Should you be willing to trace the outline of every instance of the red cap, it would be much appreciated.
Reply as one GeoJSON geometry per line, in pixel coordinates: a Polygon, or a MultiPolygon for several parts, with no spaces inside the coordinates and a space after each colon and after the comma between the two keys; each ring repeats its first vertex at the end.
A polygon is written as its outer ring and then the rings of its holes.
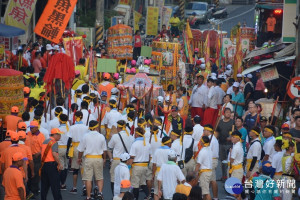
{"type": "Polygon", "coordinates": [[[198,65],[202,64],[201,60],[196,60],[196,64],[198,65]]]}
{"type": "Polygon", "coordinates": [[[281,129],[288,129],[289,131],[290,128],[288,124],[287,123],[283,123],[285,124],[282,124],[281,129]]]}

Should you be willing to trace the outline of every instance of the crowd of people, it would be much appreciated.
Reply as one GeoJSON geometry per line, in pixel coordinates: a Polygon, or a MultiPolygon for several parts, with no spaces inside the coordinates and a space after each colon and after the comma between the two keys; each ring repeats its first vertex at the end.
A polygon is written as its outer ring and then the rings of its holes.
{"type": "MultiPolygon", "coordinates": [[[[25,47],[18,50],[24,60],[12,68],[24,71],[24,100],[25,112],[19,113],[20,108],[13,106],[10,115],[6,116],[3,125],[5,129],[5,140],[0,143],[2,185],[5,190],[5,199],[46,199],[50,187],[54,200],[62,199],[61,190],[67,190],[74,195],[79,193],[77,186],[79,180],[83,185],[82,192],[86,199],[103,199],[103,185],[110,183],[114,200],[125,199],[139,199],[139,193],[143,192],[147,199],[165,199],[182,200],[219,199],[217,181],[225,181],[235,176],[244,186],[243,192],[231,194],[238,199],[292,199],[296,192],[296,182],[299,173],[300,129],[300,100],[296,98],[289,110],[287,119],[279,126],[277,117],[271,113],[267,116],[261,116],[262,106],[255,101],[265,96],[265,87],[259,71],[244,76],[239,73],[234,79],[231,65],[227,65],[224,73],[218,71],[210,72],[196,58],[195,65],[196,71],[192,87],[170,84],[164,94],[155,98],[149,110],[144,98],[134,97],[130,93],[124,97],[122,89],[118,87],[118,76],[102,73],[102,81],[97,88],[93,87],[85,76],[85,58],[81,59],[75,69],[75,78],[73,82],[69,109],[67,96],[62,93],[55,97],[55,102],[49,103],[50,99],[46,92],[43,78],[47,69],[47,62],[53,54],[63,52],[63,48],[58,46],[53,48],[50,44],[44,48],[37,42],[26,60],[24,53],[25,47]],[[68,170],[72,171],[73,185],[66,185],[68,170]],[[109,167],[110,180],[104,179],[104,167],[109,167]],[[216,170],[221,165],[221,177],[217,177],[216,170]],[[41,56],[39,48],[46,49],[41,56]],[[27,62],[30,67],[22,66],[27,62]]],[[[134,55],[139,56],[139,48],[134,55]]]]}

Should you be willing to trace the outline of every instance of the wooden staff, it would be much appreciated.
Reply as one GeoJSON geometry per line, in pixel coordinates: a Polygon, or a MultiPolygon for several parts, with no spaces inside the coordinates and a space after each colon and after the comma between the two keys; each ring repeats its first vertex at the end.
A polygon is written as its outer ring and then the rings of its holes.
{"type": "MultiPolygon", "coordinates": [[[[47,122],[47,114],[50,103],[50,99],[49,98],[48,104],[45,108],[44,112],[45,122],[47,122]]],[[[45,100],[46,102],[47,93],[45,96],[45,100]]],[[[50,112],[51,113],[51,109],[50,112]]],[[[51,94],[51,93],[50,92],[50,94],[51,94]]],[[[50,114],[50,115],[51,115],[52,114],[50,114]]]]}
{"type": "Polygon", "coordinates": [[[88,126],[88,124],[90,116],[90,108],[88,111],[88,117],[86,122],[86,126],[88,126]]]}
{"type": "Polygon", "coordinates": [[[148,99],[147,100],[148,104],[146,113],[147,113],[151,111],[151,98],[153,95],[153,81],[152,83],[152,87],[148,90],[151,90],[149,96],[148,94],[148,99]]]}
{"type": "Polygon", "coordinates": [[[277,98],[273,106],[272,114],[271,115],[271,119],[269,123],[271,126],[272,124],[275,112],[276,107],[279,99],[279,96],[277,96],[277,98]]]}
{"type": "Polygon", "coordinates": [[[263,110],[261,106],[261,109],[259,109],[257,115],[254,127],[256,127],[260,117],[260,114],[262,111],[263,110]]]}

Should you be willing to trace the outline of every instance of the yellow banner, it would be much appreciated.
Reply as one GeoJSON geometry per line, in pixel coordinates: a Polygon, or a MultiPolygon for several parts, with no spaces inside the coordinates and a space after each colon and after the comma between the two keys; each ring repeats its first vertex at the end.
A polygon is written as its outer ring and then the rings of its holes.
{"type": "Polygon", "coordinates": [[[36,2],[38,0],[10,0],[6,9],[5,15],[4,16],[4,20],[5,24],[16,27],[20,28],[26,31],[30,22],[32,15],[33,12],[35,8],[36,2]]]}
{"type": "Polygon", "coordinates": [[[142,17],[142,14],[138,13],[140,12],[134,11],[134,31],[135,33],[138,29],[139,31],[139,22],[142,17]]]}
{"type": "Polygon", "coordinates": [[[157,7],[148,7],[147,12],[147,26],[146,35],[151,35],[156,36],[158,33],[158,24],[159,8],[157,7]]]}

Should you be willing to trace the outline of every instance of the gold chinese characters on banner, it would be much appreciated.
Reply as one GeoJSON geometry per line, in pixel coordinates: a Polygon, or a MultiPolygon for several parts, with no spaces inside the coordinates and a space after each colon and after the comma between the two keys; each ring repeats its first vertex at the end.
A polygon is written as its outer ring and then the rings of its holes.
{"type": "Polygon", "coordinates": [[[31,19],[33,11],[34,11],[36,3],[36,0],[10,0],[6,9],[6,11],[4,17],[4,21],[6,25],[8,25],[20,28],[26,31],[31,19]]]}
{"type": "Polygon", "coordinates": [[[67,25],[72,14],[74,8],[77,2],[77,0],[52,0],[47,2],[47,4],[34,30],[35,33],[55,43],[59,43],[59,41],[64,32],[67,25]]]}
{"type": "Polygon", "coordinates": [[[147,26],[146,35],[151,35],[156,36],[158,33],[158,24],[159,8],[157,7],[148,7],[147,12],[147,26]]]}

